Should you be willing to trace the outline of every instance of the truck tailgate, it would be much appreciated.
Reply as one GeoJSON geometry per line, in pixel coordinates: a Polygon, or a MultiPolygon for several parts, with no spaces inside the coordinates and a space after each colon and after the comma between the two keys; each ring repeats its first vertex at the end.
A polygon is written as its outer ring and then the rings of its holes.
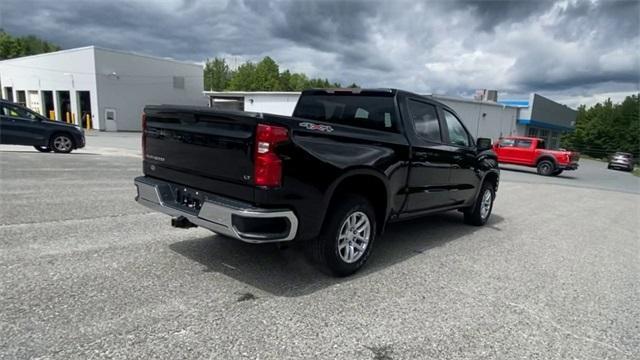
{"type": "Polygon", "coordinates": [[[205,183],[208,191],[222,193],[248,201],[253,200],[253,188],[252,184],[254,135],[258,114],[223,111],[197,107],[164,106],[149,106],[145,108],[146,124],[143,135],[143,148],[145,168],[147,175],[202,188],[205,183]]]}

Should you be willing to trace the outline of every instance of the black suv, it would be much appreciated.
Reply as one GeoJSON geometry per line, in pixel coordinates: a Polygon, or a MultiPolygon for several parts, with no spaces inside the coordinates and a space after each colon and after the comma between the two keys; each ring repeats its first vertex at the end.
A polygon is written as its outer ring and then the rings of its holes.
{"type": "Polygon", "coordinates": [[[85,146],[85,137],[82,129],[78,126],[58,121],[52,121],[37,113],[23,106],[4,100],[0,100],[0,144],[23,145],[34,146],[38,151],[45,152],[53,151],[60,153],[68,153],[75,149],[81,148],[85,146]]]}

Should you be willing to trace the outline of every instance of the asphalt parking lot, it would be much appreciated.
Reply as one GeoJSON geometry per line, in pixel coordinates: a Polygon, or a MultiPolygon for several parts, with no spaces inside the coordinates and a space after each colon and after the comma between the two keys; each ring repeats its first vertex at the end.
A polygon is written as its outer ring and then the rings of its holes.
{"type": "Polygon", "coordinates": [[[123,143],[111,147],[108,137],[88,138],[88,148],[68,155],[42,154],[28,148],[0,146],[0,358],[214,358],[439,359],[443,358],[636,359],[640,356],[640,178],[627,173],[606,170],[606,164],[583,160],[580,170],[545,179],[526,168],[504,170],[492,219],[485,228],[465,226],[459,213],[454,212],[391,226],[376,248],[365,270],[347,279],[334,279],[316,271],[305,259],[300,248],[279,249],[272,245],[254,246],[223,238],[201,229],[171,229],[168,218],[135,204],[132,179],[141,173],[135,134],[118,137],[123,143]]]}

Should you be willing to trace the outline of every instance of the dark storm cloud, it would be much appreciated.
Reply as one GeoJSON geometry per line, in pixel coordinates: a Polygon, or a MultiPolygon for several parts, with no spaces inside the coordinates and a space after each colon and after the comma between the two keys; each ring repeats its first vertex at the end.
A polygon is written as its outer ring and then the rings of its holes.
{"type": "Polygon", "coordinates": [[[258,0],[244,1],[247,6],[257,13],[269,17],[270,21],[267,29],[274,38],[283,39],[325,52],[337,54],[345,64],[353,63],[367,66],[373,69],[384,71],[392,70],[391,64],[384,62],[378,57],[372,57],[366,48],[371,34],[367,25],[368,21],[377,17],[379,9],[373,1],[353,1],[335,0],[312,2],[314,1],[303,1],[269,2],[258,0]]]}
{"type": "Polygon", "coordinates": [[[175,57],[179,59],[202,60],[215,54],[217,48],[224,47],[241,53],[257,45],[246,41],[256,37],[248,37],[250,31],[260,29],[251,29],[251,14],[243,14],[241,3],[233,2],[215,7],[210,7],[205,3],[194,1],[175,2],[173,7],[169,2],[149,3],[130,1],[120,1],[98,2],[71,0],[71,1],[16,2],[12,1],[0,5],[2,16],[2,26],[9,31],[20,34],[34,34],[57,43],[65,47],[74,47],[94,44],[112,48],[150,53],[154,55],[175,57]],[[230,34],[227,29],[233,30],[230,34]],[[216,43],[214,48],[212,41],[216,43]]]}
{"type": "Polygon", "coordinates": [[[8,31],[23,34],[34,34],[57,43],[66,48],[96,44],[108,47],[145,50],[163,44],[169,44],[169,51],[179,50],[182,45],[193,39],[185,27],[176,27],[171,17],[152,6],[145,7],[140,4],[126,1],[105,3],[80,1],[52,2],[29,3],[27,2],[8,2],[1,6],[3,25],[8,31]],[[17,15],[30,13],[27,17],[17,15]]]}
{"type": "Polygon", "coordinates": [[[476,28],[483,31],[493,31],[496,26],[506,23],[523,22],[547,10],[553,5],[553,1],[547,0],[514,1],[496,0],[488,0],[484,1],[472,0],[461,0],[459,1],[450,1],[448,4],[451,9],[460,8],[467,8],[474,12],[479,20],[476,28]]]}
{"type": "Polygon", "coordinates": [[[640,1],[604,1],[596,3],[581,1],[582,2],[569,3],[566,8],[560,12],[560,16],[557,22],[549,27],[559,36],[563,36],[568,40],[577,40],[592,32],[597,31],[596,35],[599,41],[608,42],[615,42],[625,39],[637,37],[640,30],[640,1]]]}
{"type": "Polygon", "coordinates": [[[640,1],[460,1],[302,0],[231,0],[227,1],[171,0],[148,2],[141,0],[84,1],[74,0],[43,1],[3,0],[0,4],[0,27],[18,35],[33,34],[68,48],[94,44],[100,46],[200,62],[215,55],[254,61],[269,54],[285,67],[342,82],[354,81],[367,86],[395,86],[422,92],[443,92],[451,94],[467,94],[477,87],[490,87],[521,94],[536,91],[584,95],[584,88],[607,92],[638,87],[640,64],[637,48],[640,41],[640,1]]]}

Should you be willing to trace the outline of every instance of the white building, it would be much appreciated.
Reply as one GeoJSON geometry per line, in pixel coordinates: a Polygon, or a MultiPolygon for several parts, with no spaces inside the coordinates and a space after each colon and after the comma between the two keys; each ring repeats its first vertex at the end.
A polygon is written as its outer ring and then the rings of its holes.
{"type": "Polygon", "coordinates": [[[301,92],[271,91],[258,91],[254,92],[234,91],[225,91],[221,92],[215,91],[204,91],[204,93],[209,99],[209,106],[222,109],[227,109],[268,113],[280,115],[291,116],[300,96],[301,92]]]}
{"type": "MultiPolygon", "coordinates": [[[[516,134],[516,123],[518,108],[489,101],[479,101],[468,99],[444,96],[432,96],[436,99],[450,106],[460,115],[461,119],[475,137],[488,137],[494,139],[507,135],[516,134]]],[[[209,106],[218,108],[270,113],[289,116],[292,114],[301,92],[224,92],[204,91],[209,98],[209,106]]]]}
{"type": "Polygon", "coordinates": [[[484,137],[494,139],[494,140],[504,136],[515,135],[519,135],[516,121],[518,117],[518,108],[493,102],[440,95],[432,95],[433,98],[451,107],[459,115],[461,120],[474,137],[484,137]]]}
{"type": "MultiPolygon", "coordinates": [[[[533,93],[528,101],[513,100],[497,101],[497,91],[486,91],[494,100],[471,99],[439,95],[429,95],[454,109],[474,137],[487,137],[495,140],[501,137],[510,135],[533,136],[544,138],[551,147],[558,147],[560,135],[564,132],[572,130],[575,124],[576,111],[537,94],[533,93]]],[[[218,108],[270,113],[291,116],[301,92],[225,92],[205,91],[204,94],[209,97],[209,106],[218,108]]]]}
{"type": "Polygon", "coordinates": [[[206,105],[206,98],[202,95],[203,85],[203,70],[202,65],[90,46],[0,61],[0,86],[2,97],[25,105],[49,118],[71,122],[95,129],[111,131],[141,131],[140,116],[145,105],[165,104],[206,105]]]}

